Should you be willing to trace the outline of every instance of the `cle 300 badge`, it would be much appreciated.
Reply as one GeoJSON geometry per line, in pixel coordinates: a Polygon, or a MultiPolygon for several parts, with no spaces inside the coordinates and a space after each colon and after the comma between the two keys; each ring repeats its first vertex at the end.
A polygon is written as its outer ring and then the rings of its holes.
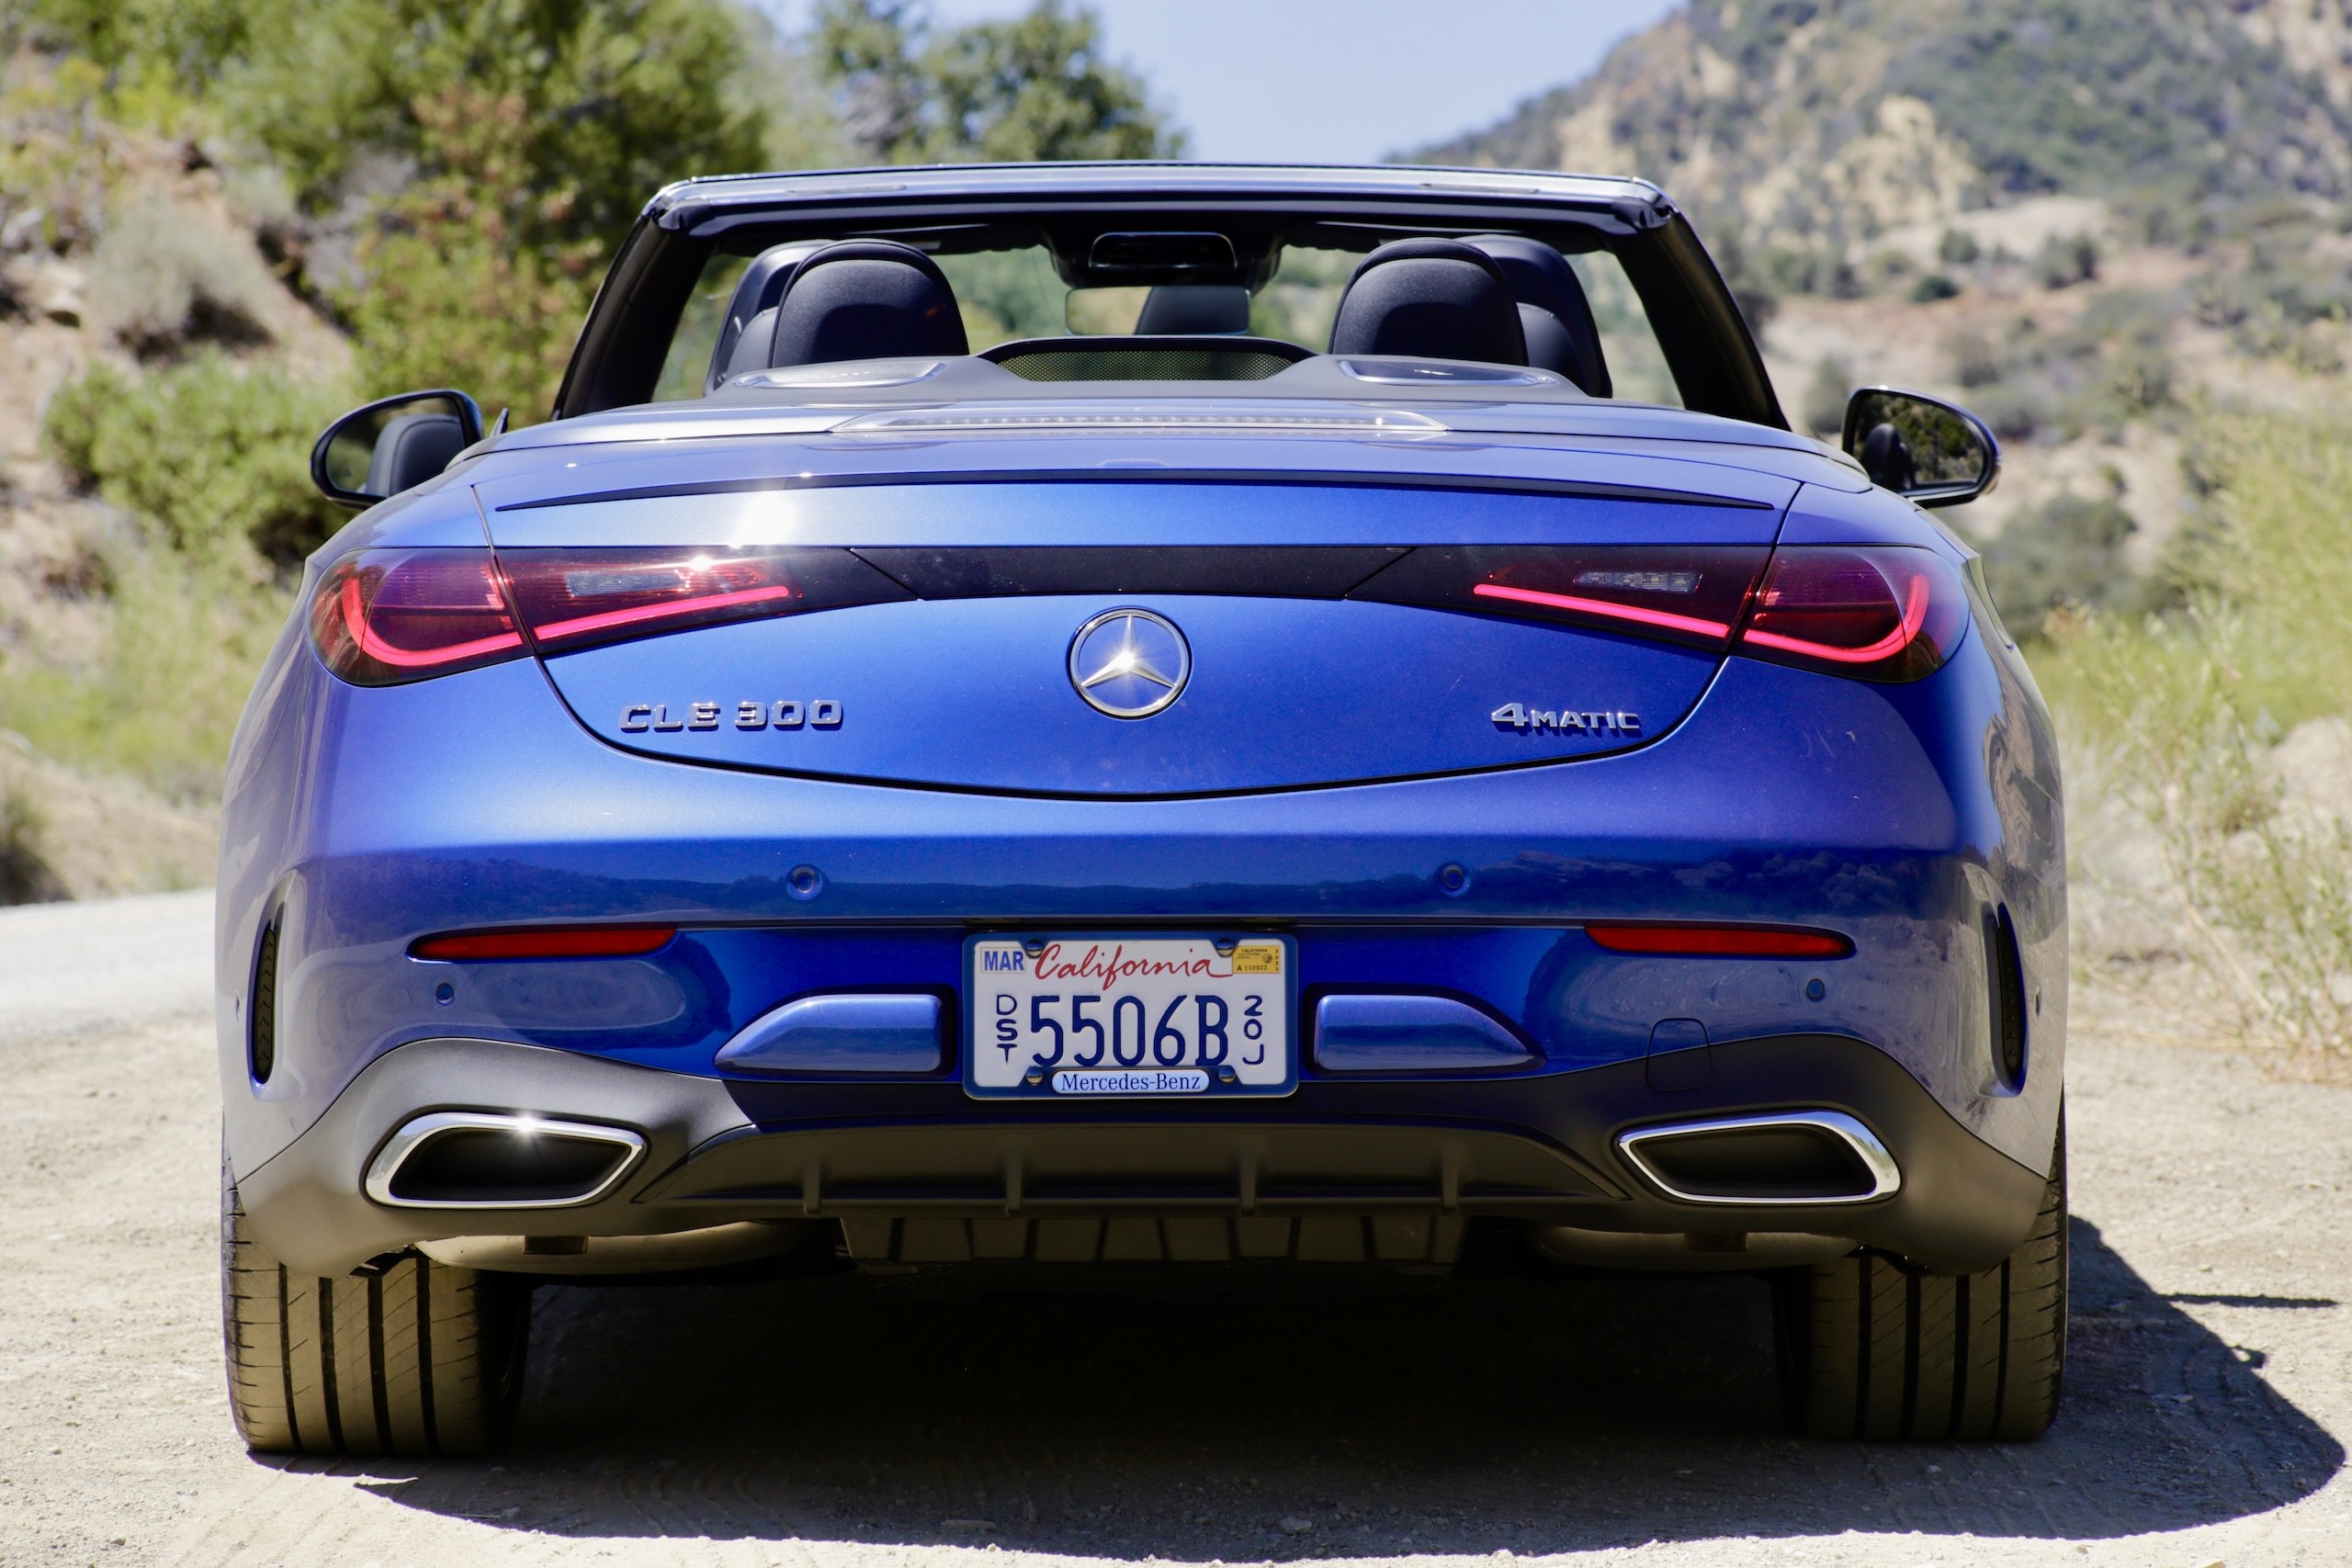
{"type": "MultiPolygon", "coordinates": [[[[745,700],[732,704],[731,724],[737,730],[836,728],[843,723],[843,705],[838,700],[820,699],[808,702],[790,700],[762,701],[745,700]]],[[[714,702],[696,702],[686,705],[682,715],[673,716],[666,704],[632,704],[623,709],[618,728],[627,733],[692,731],[712,731],[720,728],[729,705],[714,702]]]]}

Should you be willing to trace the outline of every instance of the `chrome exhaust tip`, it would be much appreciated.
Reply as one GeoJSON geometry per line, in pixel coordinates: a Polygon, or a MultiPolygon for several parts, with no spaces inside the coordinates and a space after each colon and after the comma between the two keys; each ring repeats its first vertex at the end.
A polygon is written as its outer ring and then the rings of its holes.
{"type": "Polygon", "coordinates": [[[1777,1206],[1861,1203],[1892,1196],[1901,1188],[1901,1173],[1893,1155],[1871,1129],[1848,1113],[1831,1111],[1804,1111],[1710,1119],[1637,1128],[1619,1134],[1614,1141],[1622,1156],[1644,1179],[1668,1197],[1685,1202],[1726,1205],[1777,1206]]]}
{"type": "Polygon", "coordinates": [[[437,1111],[413,1118],[389,1138],[368,1168],[363,1189],[371,1201],[395,1208],[466,1209],[545,1209],[587,1204],[607,1194],[645,1153],[645,1139],[632,1129],[481,1111],[437,1111]]]}

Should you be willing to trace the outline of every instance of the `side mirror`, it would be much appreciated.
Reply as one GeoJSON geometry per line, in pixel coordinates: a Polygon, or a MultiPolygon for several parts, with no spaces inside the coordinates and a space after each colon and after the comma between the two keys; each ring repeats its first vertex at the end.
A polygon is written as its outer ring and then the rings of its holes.
{"type": "Polygon", "coordinates": [[[1886,388],[1865,388],[1853,392],[1848,406],[1841,446],[1860,462],[1873,482],[1927,507],[1952,506],[1973,501],[1995,488],[2001,461],[1997,441],[1984,422],[1962,408],[1918,393],[1886,388]]]}
{"type": "Polygon", "coordinates": [[[483,438],[481,411],[469,395],[446,389],[394,396],[367,404],[340,417],[326,428],[311,450],[311,471],[314,484],[329,499],[350,508],[363,508],[439,475],[458,453],[483,438]]]}

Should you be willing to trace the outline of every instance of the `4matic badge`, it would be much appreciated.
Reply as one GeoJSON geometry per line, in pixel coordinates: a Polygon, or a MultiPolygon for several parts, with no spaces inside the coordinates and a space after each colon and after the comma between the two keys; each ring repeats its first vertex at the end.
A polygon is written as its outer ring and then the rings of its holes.
{"type": "Polygon", "coordinates": [[[1493,710],[1489,719],[1498,727],[1525,732],[1530,730],[1637,737],[1642,733],[1639,715],[1625,711],[1577,711],[1536,709],[1513,702],[1493,710]]]}

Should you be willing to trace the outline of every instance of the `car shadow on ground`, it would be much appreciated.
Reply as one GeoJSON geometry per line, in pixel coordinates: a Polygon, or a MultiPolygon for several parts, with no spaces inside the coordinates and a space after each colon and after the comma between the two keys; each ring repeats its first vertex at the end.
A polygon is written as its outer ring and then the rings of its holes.
{"type": "MultiPolygon", "coordinates": [[[[1547,1553],[1666,1540],[1893,1532],[2091,1540],[2213,1523],[2274,1508],[2319,1489],[2345,1461],[2340,1443],[2264,1382],[2258,1355],[2232,1348],[2150,1288],[2079,1219],[2075,1224],[2075,1326],[2066,1404],[2057,1427],[2034,1445],[1858,1444],[1792,1440],[1778,1424],[1767,1286],[1755,1278],[1405,1280],[1290,1275],[1272,1287],[1227,1276],[1083,1274],[1075,1283],[948,1270],[901,1279],[833,1278],[733,1288],[560,1288],[539,1292],[528,1396],[513,1450],[498,1462],[332,1466],[405,1506],[563,1536],[983,1545],[1108,1557],[1233,1561],[1419,1553],[1547,1553]]],[[[2328,1303],[2233,1298],[2287,1310],[2328,1303]]]]}

